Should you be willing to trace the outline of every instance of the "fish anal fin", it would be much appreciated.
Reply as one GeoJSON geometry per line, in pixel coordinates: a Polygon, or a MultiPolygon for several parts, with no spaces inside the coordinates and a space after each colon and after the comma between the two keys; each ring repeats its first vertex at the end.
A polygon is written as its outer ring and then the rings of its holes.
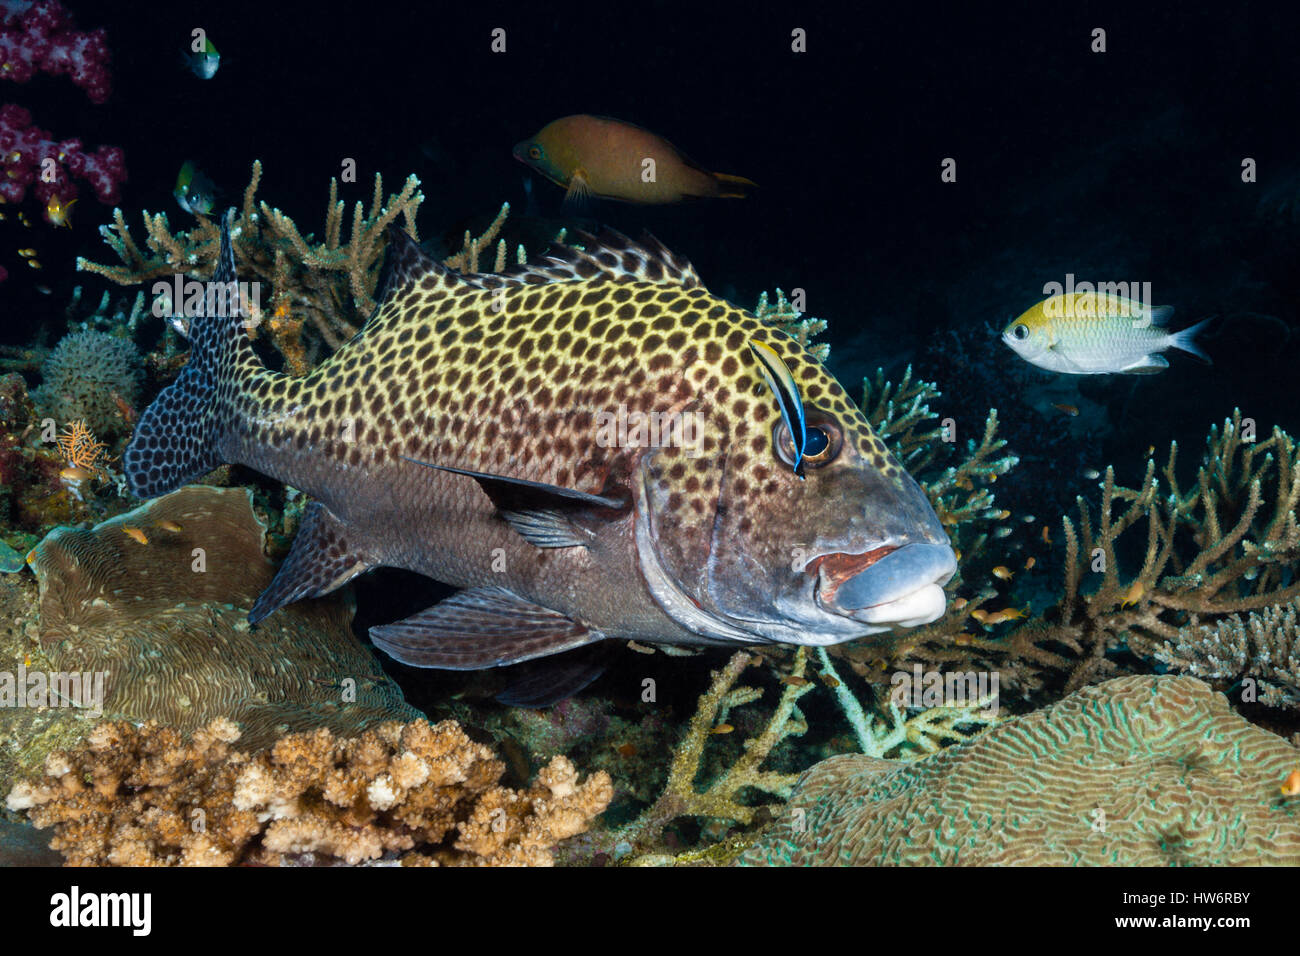
{"type": "Polygon", "coordinates": [[[600,677],[607,668],[610,644],[603,642],[574,651],[517,665],[506,672],[509,676],[507,686],[495,695],[496,702],[509,706],[536,709],[549,707],[580,692],[600,677]]]}
{"type": "Polygon", "coordinates": [[[417,667],[457,670],[474,670],[522,662],[581,647],[605,639],[602,633],[551,609],[531,603],[502,588],[484,587],[465,590],[438,604],[399,622],[370,628],[370,636],[377,647],[400,662],[417,667]]]}
{"type": "Polygon", "coordinates": [[[1148,355],[1120,370],[1122,374],[1141,375],[1157,374],[1170,366],[1168,360],[1159,355],[1148,355]]]}
{"type": "Polygon", "coordinates": [[[345,525],[320,502],[312,501],[307,507],[289,554],[284,560],[271,583],[258,598],[249,614],[249,621],[254,625],[279,608],[304,598],[321,596],[334,590],[374,564],[349,541],[349,532],[345,525]]]}

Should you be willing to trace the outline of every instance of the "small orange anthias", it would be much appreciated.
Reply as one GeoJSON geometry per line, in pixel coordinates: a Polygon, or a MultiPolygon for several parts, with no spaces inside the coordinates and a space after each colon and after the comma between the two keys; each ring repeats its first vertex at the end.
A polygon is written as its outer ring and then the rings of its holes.
{"type": "Polygon", "coordinates": [[[106,445],[97,441],[85,422],[79,420],[70,423],[68,427],[57,439],[58,449],[68,465],[60,471],[60,477],[73,496],[82,501],[81,484],[98,476],[106,445]]]}
{"type": "Polygon", "coordinates": [[[1283,783],[1281,787],[1281,793],[1285,796],[1293,796],[1300,795],[1300,770],[1292,770],[1283,783]]]}

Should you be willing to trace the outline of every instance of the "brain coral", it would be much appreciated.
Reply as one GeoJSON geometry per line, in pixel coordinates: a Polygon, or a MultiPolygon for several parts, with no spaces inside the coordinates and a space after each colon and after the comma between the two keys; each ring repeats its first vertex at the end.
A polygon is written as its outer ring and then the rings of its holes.
{"type": "Polygon", "coordinates": [[[115,395],[133,407],[138,399],[143,375],[143,361],[136,346],[129,340],[103,332],[85,331],[65,336],[47,358],[42,368],[43,384],[32,392],[32,399],[43,414],[53,417],[61,426],[75,420],[82,420],[98,435],[108,435],[122,431],[126,424],[119,410],[115,395]]]}
{"type": "Polygon", "coordinates": [[[239,721],[243,746],[257,750],[286,732],[326,726],[339,733],[358,733],[377,721],[419,717],[351,630],[352,609],[341,595],[296,604],[274,614],[253,631],[246,611],[276,571],[263,552],[264,526],[255,518],[248,490],[188,486],[90,529],[57,528],[35,547],[29,559],[39,583],[40,640],[58,671],[107,672],[104,713],[139,720],[153,719],[182,731],[194,731],[217,716],[239,721]]]}
{"type": "Polygon", "coordinates": [[[1247,722],[1231,710],[1225,698],[1194,677],[1135,676],[1087,687],[1045,709],[1005,722],[969,742],[908,763],[853,755],[834,757],[811,768],[798,783],[787,813],[739,861],[751,865],[1240,865],[1300,863],[1300,798],[1283,797],[1279,785],[1300,763],[1300,751],[1281,738],[1247,722]]]}

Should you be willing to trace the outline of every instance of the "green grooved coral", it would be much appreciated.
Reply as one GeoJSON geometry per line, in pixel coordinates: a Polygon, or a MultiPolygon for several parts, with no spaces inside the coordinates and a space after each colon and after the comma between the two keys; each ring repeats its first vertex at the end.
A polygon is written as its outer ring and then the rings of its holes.
{"type": "Polygon", "coordinates": [[[1281,782],[1300,765],[1300,752],[1286,741],[1245,721],[1231,710],[1225,698],[1194,677],[1133,676],[1083,688],[1051,707],[1007,721],[972,740],[919,760],[900,762],[847,754],[818,763],[801,778],[783,816],[739,861],[749,865],[1300,865],[1300,798],[1283,796],[1281,782]]]}

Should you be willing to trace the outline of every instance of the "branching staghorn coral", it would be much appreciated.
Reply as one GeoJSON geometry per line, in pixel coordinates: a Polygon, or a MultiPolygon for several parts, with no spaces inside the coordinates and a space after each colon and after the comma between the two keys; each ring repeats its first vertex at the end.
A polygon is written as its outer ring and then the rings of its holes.
{"type": "Polygon", "coordinates": [[[1180,629],[1175,639],[1155,650],[1155,657],[1175,669],[1189,672],[1224,688],[1234,687],[1248,680],[1255,681],[1255,694],[1242,696],[1248,703],[1255,699],[1271,707],[1294,707],[1300,703],[1300,600],[1240,615],[1224,617],[1212,624],[1188,625],[1180,629]]]}
{"type": "Polygon", "coordinates": [[[790,335],[821,362],[826,362],[829,356],[830,347],[828,343],[813,344],[812,340],[826,329],[827,321],[810,317],[806,318],[787,300],[782,290],[777,288],[775,303],[770,303],[766,292],[762,292],[753,313],[760,321],[778,328],[790,335]]]}
{"type": "Polygon", "coordinates": [[[909,759],[936,752],[944,745],[968,741],[979,728],[997,723],[999,719],[994,711],[986,709],[997,700],[992,696],[967,701],[963,703],[927,707],[910,716],[895,695],[891,694],[885,698],[885,713],[879,717],[867,714],[857,699],[835,672],[826,648],[816,650],[825,680],[830,685],[841,708],[852,727],[861,753],[876,758],[909,759]]]}
{"type": "MultiPolygon", "coordinates": [[[[292,373],[303,374],[320,356],[321,346],[332,351],[355,334],[376,303],[373,298],[388,226],[400,218],[405,229],[416,236],[415,215],[423,199],[416,176],[408,177],[401,191],[384,199],[382,176],[377,173],[368,213],[361,202],[355,204],[347,243],[342,238],[346,206],[338,197],[338,181],[332,178],[321,240],[303,234],[288,214],[255,199],[262,173],[261,161],[255,161],[239,214],[231,230],[240,280],[260,281],[272,291],[261,307],[270,335],[292,373]],[[312,329],[311,341],[301,342],[303,330],[312,329]]],[[[99,274],[121,285],[134,285],[183,273],[209,277],[221,242],[219,223],[199,214],[194,229],[172,233],[166,214],[143,213],[146,236],[143,251],[130,233],[121,209],[114,209],[114,226],[101,228],[102,237],[122,262],[117,267],[78,259],[78,269],[99,274]]]]}
{"type": "MultiPolygon", "coordinates": [[[[695,862],[694,853],[677,858],[662,853],[662,835],[667,826],[681,817],[709,818],[747,825],[755,821],[762,807],[749,803],[746,790],[786,799],[798,778],[798,773],[783,773],[762,768],[775,748],[786,739],[802,735],[808,727],[797,701],[816,686],[804,676],[807,653],[801,648],[793,654],[777,705],[758,733],[744,742],[741,756],[700,790],[696,782],[703,772],[709,742],[717,735],[731,733],[728,717],[733,709],[752,703],[763,695],[762,688],[736,684],[747,667],[763,663],[761,657],[738,651],[721,670],[713,672],[711,685],[699,699],[698,706],[674,753],[667,781],[661,794],[635,821],[618,828],[575,840],[565,852],[575,859],[590,860],[599,855],[644,864],[695,862]]],[[[728,850],[726,845],[706,847],[705,855],[728,850]]]]}
{"type": "Polygon", "coordinates": [[[403,863],[455,865],[550,865],[555,843],[584,831],[609,802],[613,792],[608,776],[600,772],[581,782],[571,762],[556,756],[527,791],[515,791],[498,785],[505,767],[488,748],[471,740],[455,722],[386,722],[354,738],[337,738],[326,729],[286,735],[255,757],[232,749],[240,735],[234,722],[219,717],[187,738],[155,723],[100,723],[81,747],[49,754],[42,779],[17,784],[6,800],[10,811],[26,811],[36,826],[56,829],[51,845],[73,865],[228,865],[237,863],[360,862],[403,853],[403,863]]]}
{"type": "Polygon", "coordinates": [[[1113,654],[1126,650],[1144,659],[1158,660],[1168,643],[1186,639],[1186,628],[1290,602],[1300,595],[1300,539],[1296,511],[1300,496],[1300,472],[1294,440],[1277,427],[1268,439],[1245,441],[1240,412],[1209,432],[1207,448],[1193,485],[1184,491],[1176,475],[1178,446],[1173,445],[1159,475],[1153,458],[1138,489],[1117,485],[1112,468],[1105,474],[1097,507],[1078,498],[1079,518],[1062,517],[1064,551],[1063,598],[1048,614],[995,637],[949,632],[938,624],[909,633],[897,648],[906,660],[921,660],[932,666],[954,661],[1000,671],[1003,683],[1032,693],[1060,683],[1067,692],[1121,672],[1113,654]]]}
{"type": "MultiPolygon", "coordinates": [[[[509,203],[503,203],[497,215],[481,235],[475,237],[468,229],[464,235],[461,250],[443,260],[443,265],[460,272],[469,274],[481,272],[481,254],[496,241],[492,272],[499,273],[505,270],[509,264],[507,257],[507,247],[505,241],[497,238],[509,214],[510,208],[509,203]]],[[[521,245],[516,248],[515,264],[524,265],[527,258],[525,248],[521,245]]],[[[563,241],[563,229],[556,241],[563,241]]]]}

